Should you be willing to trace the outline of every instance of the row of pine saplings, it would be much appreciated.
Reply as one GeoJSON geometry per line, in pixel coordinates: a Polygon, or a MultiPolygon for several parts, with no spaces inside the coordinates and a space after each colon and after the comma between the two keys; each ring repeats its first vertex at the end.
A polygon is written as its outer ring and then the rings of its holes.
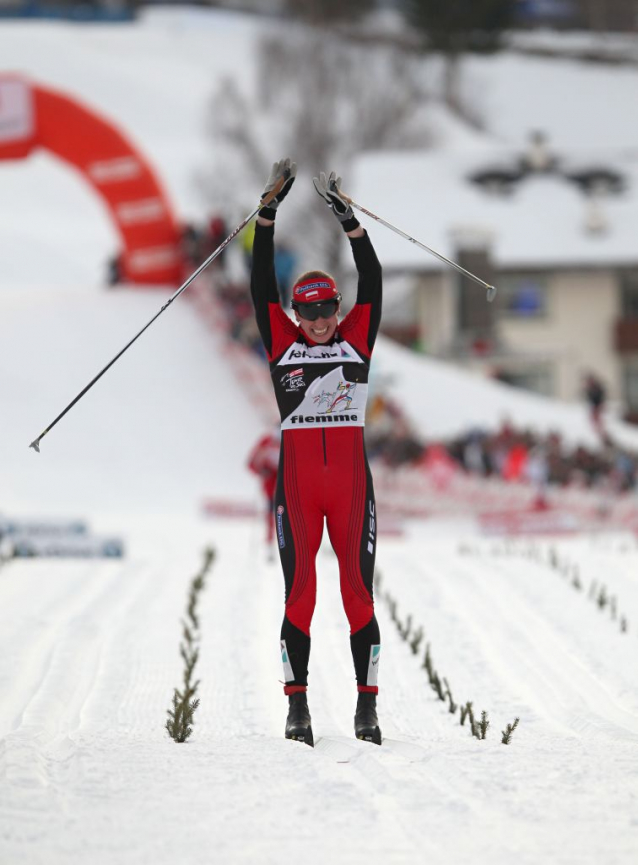
{"type": "Polygon", "coordinates": [[[194,679],[194,671],[199,656],[200,636],[200,622],[197,610],[198,600],[205,586],[205,580],[215,558],[215,550],[209,547],[205,549],[203,564],[198,574],[192,579],[189,590],[186,615],[182,622],[182,639],[179,649],[184,665],[183,671],[182,686],[174,689],[171,708],[167,710],[168,718],[164,724],[169,736],[177,743],[184,743],[191,736],[195,712],[200,702],[196,695],[200,680],[194,679]]]}
{"type": "MultiPolygon", "coordinates": [[[[459,710],[460,725],[464,727],[467,721],[472,735],[479,740],[485,740],[490,724],[487,712],[482,710],[479,720],[475,715],[472,702],[468,701],[464,704],[459,706],[453,697],[451,689],[447,678],[440,676],[433,666],[429,642],[427,642],[422,667],[426,673],[431,687],[440,701],[447,702],[449,713],[453,715],[459,710]]],[[[412,616],[408,615],[404,623],[398,615],[398,603],[387,590],[381,596],[387,607],[399,634],[411,650],[413,655],[417,656],[422,647],[424,636],[424,631],[422,627],[414,628],[412,616]]],[[[513,734],[521,720],[517,717],[512,723],[508,723],[502,734],[501,743],[509,744],[513,734]]],[[[380,595],[381,576],[377,569],[375,576],[375,592],[380,595]]]]}
{"type": "MultiPolygon", "coordinates": [[[[566,555],[560,556],[554,547],[549,547],[546,557],[539,545],[529,545],[525,547],[506,545],[492,548],[488,552],[494,556],[521,556],[541,565],[546,566],[569,582],[576,591],[583,592],[585,587],[581,578],[580,568],[578,564],[570,560],[566,555]]],[[[592,578],[587,595],[588,599],[596,604],[599,610],[604,613],[609,613],[612,622],[617,624],[621,633],[627,633],[629,629],[629,623],[627,617],[619,612],[617,596],[610,593],[605,584],[592,578]]],[[[463,554],[476,554],[477,551],[467,546],[463,546],[458,550],[463,554]]]]}

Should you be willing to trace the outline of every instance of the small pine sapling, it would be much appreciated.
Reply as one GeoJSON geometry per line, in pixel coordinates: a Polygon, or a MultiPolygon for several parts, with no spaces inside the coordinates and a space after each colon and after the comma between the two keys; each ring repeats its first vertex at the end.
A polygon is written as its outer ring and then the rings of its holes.
{"type": "Polygon", "coordinates": [[[426,646],[426,650],[423,664],[422,666],[426,671],[429,679],[431,682],[433,671],[430,650],[430,645],[429,642],[426,646]]]}
{"type": "Polygon", "coordinates": [[[165,726],[169,736],[177,743],[185,743],[192,733],[193,715],[199,704],[199,698],[192,701],[187,700],[186,694],[182,694],[178,689],[175,689],[173,697],[173,709],[168,711],[169,718],[166,721],[165,726]]]}
{"type": "Polygon", "coordinates": [[[167,710],[168,718],[164,724],[169,736],[177,743],[186,742],[192,732],[193,718],[195,711],[199,705],[199,700],[195,696],[200,680],[193,681],[194,670],[199,656],[199,619],[197,613],[197,604],[199,596],[205,585],[205,577],[214,559],[215,554],[213,548],[206,548],[204,558],[204,563],[200,572],[191,582],[188,599],[186,621],[182,621],[182,632],[183,640],[180,644],[179,651],[184,664],[182,691],[175,687],[172,702],[172,709],[167,710]]]}
{"type": "Polygon", "coordinates": [[[388,605],[390,613],[391,619],[398,627],[399,621],[397,611],[397,603],[389,594],[387,595],[388,601],[388,605]]]}
{"type": "Polygon", "coordinates": [[[470,723],[472,736],[480,740],[481,737],[480,732],[480,725],[476,720],[472,713],[470,713],[470,723]]]}
{"type": "Polygon", "coordinates": [[[468,715],[470,723],[471,730],[471,734],[479,740],[480,737],[479,725],[476,720],[473,711],[473,706],[472,702],[467,702],[468,711],[468,715]]]}
{"type": "Polygon", "coordinates": [[[449,684],[448,680],[444,677],[443,682],[446,688],[446,695],[448,699],[449,703],[449,713],[454,714],[458,708],[456,703],[454,702],[451,690],[449,684]]]}
{"type": "Polygon", "coordinates": [[[435,691],[437,695],[439,700],[444,701],[446,700],[446,696],[444,691],[438,674],[434,672],[431,682],[431,688],[435,691]]]}
{"type": "Polygon", "coordinates": [[[414,655],[418,655],[419,648],[424,636],[422,627],[419,627],[413,635],[410,641],[410,647],[414,655]]]}
{"type": "Polygon", "coordinates": [[[509,744],[513,733],[517,727],[520,719],[516,717],[513,723],[508,723],[505,730],[502,733],[502,744],[509,744]]]}
{"type": "Polygon", "coordinates": [[[460,723],[463,727],[465,725],[466,717],[471,716],[472,710],[472,703],[468,701],[465,706],[461,707],[460,716],[460,723]]]}
{"type": "Polygon", "coordinates": [[[480,733],[480,737],[483,741],[486,737],[487,731],[489,727],[490,723],[486,711],[482,711],[481,716],[481,720],[479,725],[480,733]]]}
{"type": "Polygon", "coordinates": [[[401,636],[404,641],[408,641],[412,626],[412,616],[408,615],[404,626],[399,622],[397,626],[401,636]]]}

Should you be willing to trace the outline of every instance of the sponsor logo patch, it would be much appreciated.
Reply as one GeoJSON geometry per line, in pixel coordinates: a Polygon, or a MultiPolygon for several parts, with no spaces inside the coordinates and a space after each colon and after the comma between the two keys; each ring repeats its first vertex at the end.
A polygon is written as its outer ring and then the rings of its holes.
{"type": "Polygon", "coordinates": [[[285,374],[281,377],[280,382],[285,388],[287,392],[294,392],[306,386],[303,376],[304,372],[303,368],[299,368],[285,374]]]}
{"type": "Polygon", "coordinates": [[[293,415],[290,419],[290,423],[303,425],[317,422],[318,423],[342,423],[357,422],[359,416],[355,415],[348,415],[340,414],[338,415],[322,415],[314,416],[308,415],[304,416],[300,415],[293,415]]]}
{"type": "Polygon", "coordinates": [[[285,540],[283,526],[283,520],[284,508],[282,505],[278,505],[276,512],[276,516],[277,534],[279,546],[282,550],[285,546],[285,540]]]}
{"type": "Polygon", "coordinates": [[[325,288],[329,289],[332,287],[331,284],[325,281],[319,281],[311,283],[305,285],[299,286],[295,289],[295,295],[308,294],[311,292],[316,295],[317,289],[321,288],[325,288]]]}
{"type": "Polygon", "coordinates": [[[367,550],[369,554],[374,554],[374,547],[376,526],[375,509],[375,504],[370,499],[369,505],[368,537],[367,550]]]}

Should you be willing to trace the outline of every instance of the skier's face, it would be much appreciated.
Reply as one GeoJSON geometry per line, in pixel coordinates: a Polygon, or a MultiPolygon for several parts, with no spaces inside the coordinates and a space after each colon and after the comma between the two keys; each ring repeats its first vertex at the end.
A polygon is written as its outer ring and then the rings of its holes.
{"type": "Polygon", "coordinates": [[[334,335],[338,325],[338,320],[339,306],[337,306],[336,312],[328,318],[319,317],[315,321],[311,321],[304,319],[295,311],[295,317],[305,335],[311,339],[314,343],[324,344],[330,341],[334,335]]]}

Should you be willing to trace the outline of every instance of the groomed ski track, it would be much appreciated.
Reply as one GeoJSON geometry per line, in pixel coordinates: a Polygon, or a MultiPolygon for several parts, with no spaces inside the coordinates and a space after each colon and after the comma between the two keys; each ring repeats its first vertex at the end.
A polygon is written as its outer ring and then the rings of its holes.
{"type": "MultiPolygon", "coordinates": [[[[0,837],[3,862],[92,863],[279,863],[303,850],[304,862],[406,862],[629,863],[635,853],[638,731],[637,694],[631,667],[636,653],[636,633],[620,634],[612,622],[557,575],[535,562],[493,556],[487,543],[473,557],[460,552],[457,539],[413,533],[408,539],[381,539],[379,561],[383,585],[398,601],[400,615],[411,614],[425,629],[437,670],[448,679],[456,699],[487,710],[492,724],[485,741],[476,741],[428,687],[420,656],[413,655],[390,620],[387,605],[378,599],[383,641],[380,717],[387,747],[356,742],[351,735],[355,696],[346,622],[341,608],[334,555],[327,547],[320,550],[318,607],[314,627],[309,696],[317,749],[283,740],[285,701],[281,693],[278,636],[283,590],[278,564],[266,562],[261,521],[200,523],[176,518],[138,531],[133,554],[125,562],[12,562],[0,570],[0,679],[4,696],[0,713],[0,837]],[[180,684],[179,640],[188,584],[198,570],[205,543],[213,544],[218,553],[200,601],[202,649],[197,669],[202,697],[191,742],[176,746],[162,730],[173,687],[180,684]],[[522,721],[509,746],[500,744],[500,730],[517,715],[522,721]]],[[[636,550],[621,553],[613,546],[604,554],[608,573],[636,565],[636,550]]],[[[589,556],[585,541],[572,555],[589,556]]]]}

